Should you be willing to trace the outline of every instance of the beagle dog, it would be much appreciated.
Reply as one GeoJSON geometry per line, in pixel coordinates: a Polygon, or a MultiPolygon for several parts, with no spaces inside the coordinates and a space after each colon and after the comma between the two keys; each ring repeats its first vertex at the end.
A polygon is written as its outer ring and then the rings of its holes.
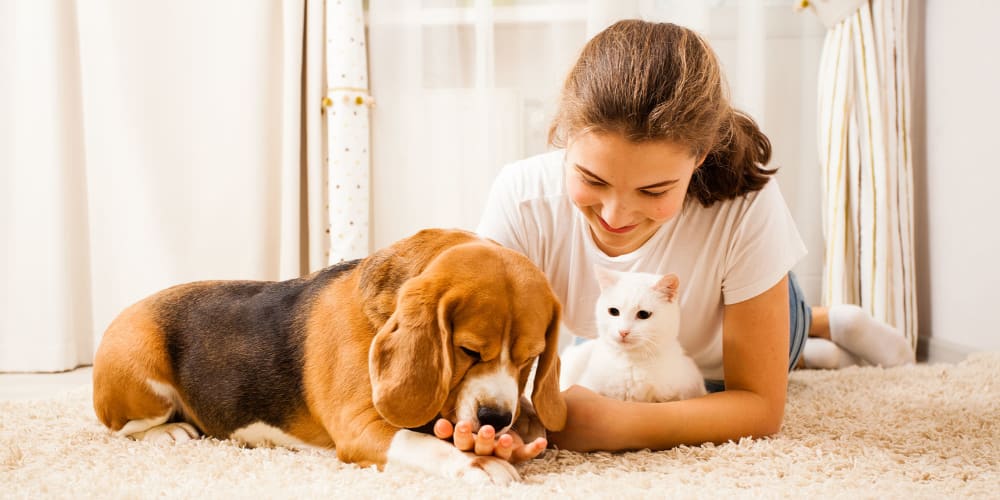
{"type": "Polygon", "coordinates": [[[339,459],[364,466],[404,465],[443,475],[503,484],[520,478],[507,460],[460,451],[452,443],[418,430],[440,418],[473,422],[473,431],[488,423],[500,434],[515,426],[561,431],[566,419],[566,405],[559,392],[557,347],[560,306],[543,274],[525,256],[462,230],[425,230],[363,259],[335,265],[301,278],[280,282],[238,281],[195,282],[163,290],[127,308],[108,326],[94,359],[93,402],[98,419],[117,434],[140,440],[186,441],[203,434],[253,445],[335,448],[339,459]],[[537,359],[530,404],[523,394],[537,359]]]}

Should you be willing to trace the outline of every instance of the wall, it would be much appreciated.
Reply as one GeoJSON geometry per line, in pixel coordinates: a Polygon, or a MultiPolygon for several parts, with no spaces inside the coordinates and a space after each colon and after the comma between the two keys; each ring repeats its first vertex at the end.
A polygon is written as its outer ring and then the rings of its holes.
{"type": "Polygon", "coordinates": [[[1000,86],[1000,45],[995,24],[1000,15],[1000,3],[978,0],[910,2],[914,7],[911,37],[913,44],[913,143],[916,201],[915,207],[918,286],[922,344],[941,351],[1000,350],[1000,336],[995,331],[993,293],[1000,282],[1000,228],[995,213],[1000,174],[996,152],[1000,98],[996,95],[1000,86]]]}
{"type": "Polygon", "coordinates": [[[779,168],[777,177],[783,195],[809,253],[793,268],[808,303],[819,304],[822,297],[822,278],[825,256],[822,221],[822,182],[815,125],[817,121],[817,85],[819,61],[826,31],[816,16],[808,12],[798,12],[784,4],[775,4],[766,9],[759,20],[767,34],[763,52],[757,60],[741,50],[737,25],[747,22],[736,6],[715,9],[711,20],[713,32],[711,42],[719,57],[732,91],[735,105],[751,114],[771,140],[773,149],[770,166],[779,168]]]}
{"type": "MultiPolygon", "coordinates": [[[[372,217],[373,249],[379,249],[426,226],[475,228],[495,174],[503,164],[545,151],[547,130],[562,80],[586,39],[588,25],[587,12],[556,7],[549,10],[533,4],[518,17],[510,9],[498,8],[489,32],[495,40],[480,48],[475,26],[457,9],[413,8],[413,12],[369,12],[370,85],[377,104],[373,110],[372,217]],[[477,86],[477,67],[494,65],[486,90],[477,86]]],[[[794,269],[809,301],[819,301],[823,264],[821,208],[821,183],[815,131],[817,69],[825,30],[813,14],[799,13],[780,1],[755,7],[732,0],[693,8],[706,11],[703,31],[719,56],[736,105],[753,115],[773,143],[772,167],[779,167],[779,184],[810,253],[794,269]]],[[[677,13],[665,8],[650,14],[655,21],[677,13]]]]}

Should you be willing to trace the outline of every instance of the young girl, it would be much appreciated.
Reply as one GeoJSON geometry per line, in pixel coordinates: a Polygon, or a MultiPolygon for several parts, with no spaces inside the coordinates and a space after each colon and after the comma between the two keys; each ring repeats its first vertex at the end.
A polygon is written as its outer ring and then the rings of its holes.
{"type": "MultiPolygon", "coordinates": [[[[566,80],[549,139],[559,150],[505,166],[494,184],[478,233],[527,255],[545,272],[564,307],[563,323],[575,336],[594,337],[593,305],[599,292],[593,264],[616,270],[678,274],[681,285],[681,343],[703,372],[710,395],[667,403],[633,403],[609,399],[576,385],[564,391],[569,413],[565,430],[548,436],[560,448],[583,451],[600,450],[654,449],[773,435],[781,428],[789,370],[799,361],[807,335],[834,342],[817,344],[806,356],[814,366],[835,367],[858,357],[870,363],[892,366],[913,361],[913,352],[900,333],[849,305],[810,309],[789,270],[807,253],[768,164],[772,145],[751,118],[731,107],[716,56],[702,37],[678,25],[631,20],[615,23],[588,42],[566,80]]],[[[546,445],[544,439],[523,445],[514,435],[495,439],[493,428],[485,427],[473,435],[470,423],[437,422],[436,435],[452,439],[459,448],[519,461],[538,455],[546,445]]]]}

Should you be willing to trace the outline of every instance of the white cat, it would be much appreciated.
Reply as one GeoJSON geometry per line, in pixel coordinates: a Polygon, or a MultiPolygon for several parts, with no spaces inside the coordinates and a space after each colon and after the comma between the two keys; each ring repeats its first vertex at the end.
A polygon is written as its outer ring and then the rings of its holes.
{"type": "Polygon", "coordinates": [[[684,351],[678,341],[680,313],[677,275],[671,274],[661,276],[649,273],[617,272],[595,266],[601,293],[596,304],[598,339],[569,347],[561,355],[561,390],[576,383],[609,397],[628,401],[657,402],[685,399],[706,394],[703,377],[695,363],[684,351]]]}

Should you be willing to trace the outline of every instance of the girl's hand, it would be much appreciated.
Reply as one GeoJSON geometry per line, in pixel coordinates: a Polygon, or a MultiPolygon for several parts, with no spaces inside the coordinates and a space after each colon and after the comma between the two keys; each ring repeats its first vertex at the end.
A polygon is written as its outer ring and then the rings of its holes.
{"type": "Polygon", "coordinates": [[[497,437],[492,426],[482,426],[477,434],[472,433],[472,424],[461,420],[453,429],[451,422],[445,419],[439,419],[434,426],[434,434],[441,439],[447,439],[452,438],[456,447],[463,451],[473,452],[477,455],[491,455],[508,461],[512,463],[520,463],[536,457],[544,451],[547,445],[546,438],[538,438],[529,444],[525,444],[518,434],[512,431],[497,437]]]}
{"type": "Polygon", "coordinates": [[[578,385],[573,385],[562,393],[567,404],[567,422],[562,432],[549,432],[548,437],[551,443],[561,449],[577,451],[593,451],[597,450],[616,451],[628,448],[623,439],[629,431],[618,416],[621,402],[601,395],[591,390],[578,385]]]}

